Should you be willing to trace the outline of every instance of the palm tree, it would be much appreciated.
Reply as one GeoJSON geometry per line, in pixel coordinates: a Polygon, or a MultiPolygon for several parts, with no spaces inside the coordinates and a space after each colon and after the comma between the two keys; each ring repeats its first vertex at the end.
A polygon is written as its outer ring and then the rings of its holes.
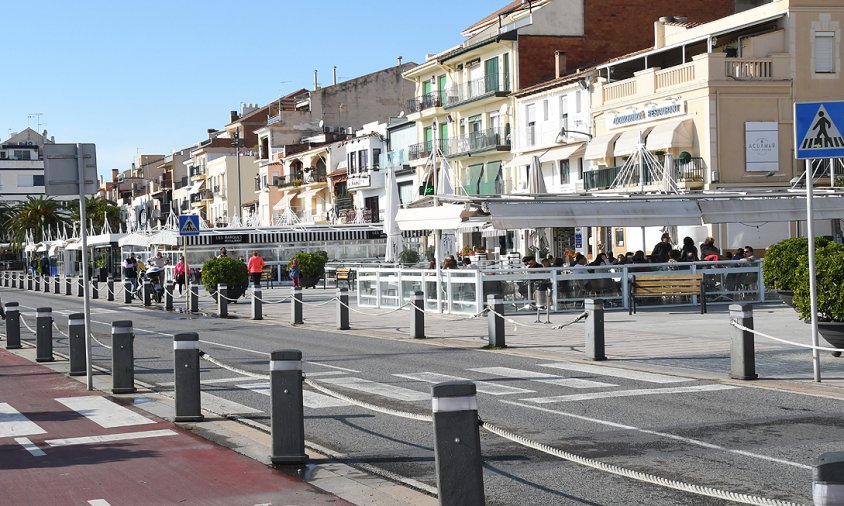
{"type": "MultiPolygon", "coordinates": [[[[89,223],[93,223],[93,227],[95,231],[101,230],[107,216],[110,229],[116,232],[119,230],[121,221],[120,216],[120,209],[115,203],[100,196],[96,196],[85,199],[86,205],[86,217],[89,223]]],[[[80,217],[78,201],[75,201],[71,215],[72,220],[78,222],[80,217]]]]}
{"type": "Polygon", "coordinates": [[[71,222],[69,214],[61,202],[45,196],[28,196],[26,201],[20,202],[14,205],[6,227],[10,234],[11,243],[20,245],[24,242],[26,232],[30,230],[35,242],[43,242],[45,230],[67,224],[71,222]]]}
{"type": "Polygon", "coordinates": [[[9,222],[10,219],[13,214],[13,206],[7,202],[0,202],[0,242],[7,242],[11,240],[11,234],[10,232],[12,228],[9,222]]]}

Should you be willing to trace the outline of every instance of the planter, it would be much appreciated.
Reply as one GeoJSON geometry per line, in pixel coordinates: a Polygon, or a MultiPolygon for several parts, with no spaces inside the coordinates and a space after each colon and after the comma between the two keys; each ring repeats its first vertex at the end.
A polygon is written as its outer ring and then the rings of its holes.
{"type": "Polygon", "coordinates": [[[793,299],[794,293],[792,290],[777,290],[777,294],[782,301],[783,302],[794,309],[793,299]]]}
{"type": "Polygon", "coordinates": [[[107,281],[108,273],[108,268],[106,268],[100,267],[102,268],[98,268],[98,281],[101,282],[105,282],[107,281]]]}
{"type": "Polygon", "coordinates": [[[322,278],[321,276],[311,276],[309,277],[300,277],[300,286],[303,288],[315,288],[322,278]]]}
{"type": "MultiPolygon", "coordinates": [[[[818,330],[822,337],[835,348],[844,348],[844,322],[818,322],[818,330]]],[[[833,352],[833,355],[840,356],[840,352],[833,352]]]]}

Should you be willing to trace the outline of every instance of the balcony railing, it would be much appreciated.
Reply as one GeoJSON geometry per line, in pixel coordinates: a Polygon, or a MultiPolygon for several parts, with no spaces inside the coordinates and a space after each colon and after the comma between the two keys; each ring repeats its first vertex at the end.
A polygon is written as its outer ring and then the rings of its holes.
{"type": "Polygon", "coordinates": [[[408,151],[408,156],[409,160],[414,160],[423,158],[427,158],[431,154],[433,147],[433,141],[427,141],[409,146],[408,151]]]}
{"type": "Polygon", "coordinates": [[[445,101],[446,95],[445,91],[432,92],[409,100],[407,106],[410,113],[415,113],[431,107],[442,107],[445,101]]]}
{"type": "Polygon", "coordinates": [[[688,159],[676,159],[674,163],[675,171],[675,180],[682,182],[703,182],[704,180],[705,167],[704,160],[699,157],[693,157],[688,159]]]}
{"type": "Polygon", "coordinates": [[[305,184],[326,182],[327,178],[325,174],[320,172],[312,172],[306,173],[297,173],[290,175],[274,177],[276,181],[275,186],[278,188],[282,188],[299,186],[305,184]]]}
{"type": "Polygon", "coordinates": [[[380,166],[387,168],[399,168],[408,163],[410,160],[408,150],[401,149],[387,152],[380,155],[380,166]]]}
{"type": "Polygon", "coordinates": [[[727,58],[725,62],[725,70],[726,76],[742,80],[753,79],[771,79],[773,76],[773,59],[737,59],[727,58]]]}
{"type": "Polygon", "coordinates": [[[470,81],[461,85],[455,86],[450,89],[446,98],[446,102],[445,107],[453,107],[466,102],[492,96],[503,95],[510,92],[510,82],[501,83],[499,77],[499,73],[487,75],[481,78],[470,81]]]}
{"type": "Polygon", "coordinates": [[[462,137],[454,137],[447,140],[447,149],[443,150],[445,156],[458,156],[464,154],[472,153],[491,150],[508,151],[510,148],[510,141],[507,137],[504,129],[498,127],[471,133],[462,137]]]}
{"type": "MultiPolygon", "coordinates": [[[[704,182],[705,163],[701,157],[694,157],[689,159],[675,159],[674,164],[674,180],[678,182],[704,182]]],[[[584,172],[584,191],[610,189],[622,167],[608,167],[584,172]]],[[[639,176],[639,168],[635,167],[632,176],[628,179],[629,183],[626,187],[636,187],[640,185],[639,176]]],[[[655,181],[651,170],[645,170],[644,185],[656,184],[660,181],[655,181]]]]}
{"type": "Polygon", "coordinates": [[[205,175],[206,171],[204,166],[190,166],[189,169],[189,173],[190,177],[201,176],[205,175]]]}

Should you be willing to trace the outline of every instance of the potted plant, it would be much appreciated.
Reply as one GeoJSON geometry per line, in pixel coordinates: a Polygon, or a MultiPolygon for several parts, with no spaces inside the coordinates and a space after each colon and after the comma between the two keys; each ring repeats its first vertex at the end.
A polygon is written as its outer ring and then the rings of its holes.
{"type": "MultiPolygon", "coordinates": [[[[819,332],[830,344],[837,348],[844,348],[844,289],[844,245],[833,243],[828,243],[816,249],[815,273],[817,293],[817,312],[819,332]]],[[[794,296],[793,300],[795,308],[803,319],[808,320],[811,316],[811,310],[808,257],[802,257],[795,269],[797,280],[794,286],[794,296]]],[[[840,356],[841,352],[835,352],[834,356],[840,356]]]]}
{"type": "MultiPolygon", "coordinates": [[[[808,257],[808,242],[806,238],[789,238],[770,246],[766,251],[762,267],[763,279],[766,287],[777,291],[780,298],[787,304],[793,307],[792,299],[794,288],[798,281],[798,274],[796,268],[800,260],[808,257]]],[[[819,237],[815,239],[816,250],[830,242],[826,239],[819,237]]]]}
{"type": "Polygon", "coordinates": [[[96,261],[95,264],[97,268],[97,276],[98,282],[106,282],[108,277],[107,258],[105,255],[100,255],[96,261]]]}
{"type": "Polygon", "coordinates": [[[246,264],[236,259],[229,257],[218,257],[206,260],[202,267],[201,274],[201,281],[203,286],[209,293],[216,294],[218,284],[225,284],[228,291],[227,297],[231,299],[236,299],[245,293],[248,281],[248,276],[246,264]]]}
{"type": "Polygon", "coordinates": [[[410,249],[404,249],[399,255],[399,263],[403,265],[410,266],[415,264],[419,262],[420,256],[418,252],[414,250],[410,249]]]}
{"type": "Polygon", "coordinates": [[[290,260],[288,267],[292,264],[293,259],[297,259],[299,270],[301,274],[300,285],[305,288],[313,288],[325,274],[325,268],[328,258],[327,252],[323,251],[318,251],[314,252],[300,252],[295,254],[290,260]]]}

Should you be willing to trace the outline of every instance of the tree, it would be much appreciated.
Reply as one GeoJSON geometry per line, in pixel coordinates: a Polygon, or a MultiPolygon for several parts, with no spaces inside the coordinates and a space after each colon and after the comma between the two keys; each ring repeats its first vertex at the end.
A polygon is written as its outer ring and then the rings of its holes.
{"type": "Polygon", "coordinates": [[[13,205],[11,215],[7,222],[11,243],[19,245],[24,242],[27,231],[30,231],[36,243],[44,240],[44,235],[48,228],[56,229],[58,225],[66,225],[71,222],[69,212],[64,208],[62,203],[49,197],[41,196],[28,196],[27,200],[13,205]]]}
{"type": "MultiPolygon", "coordinates": [[[[110,229],[115,232],[119,230],[121,221],[120,216],[120,210],[116,203],[99,196],[95,196],[85,199],[86,205],[86,217],[89,223],[93,222],[93,228],[97,233],[101,230],[107,217],[110,229]]],[[[71,214],[72,221],[80,222],[80,217],[78,201],[75,201],[74,208],[71,214]]]]}
{"type": "Polygon", "coordinates": [[[11,232],[12,228],[9,221],[14,213],[14,208],[9,202],[0,202],[0,242],[6,242],[11,241],[11,232]]]}

